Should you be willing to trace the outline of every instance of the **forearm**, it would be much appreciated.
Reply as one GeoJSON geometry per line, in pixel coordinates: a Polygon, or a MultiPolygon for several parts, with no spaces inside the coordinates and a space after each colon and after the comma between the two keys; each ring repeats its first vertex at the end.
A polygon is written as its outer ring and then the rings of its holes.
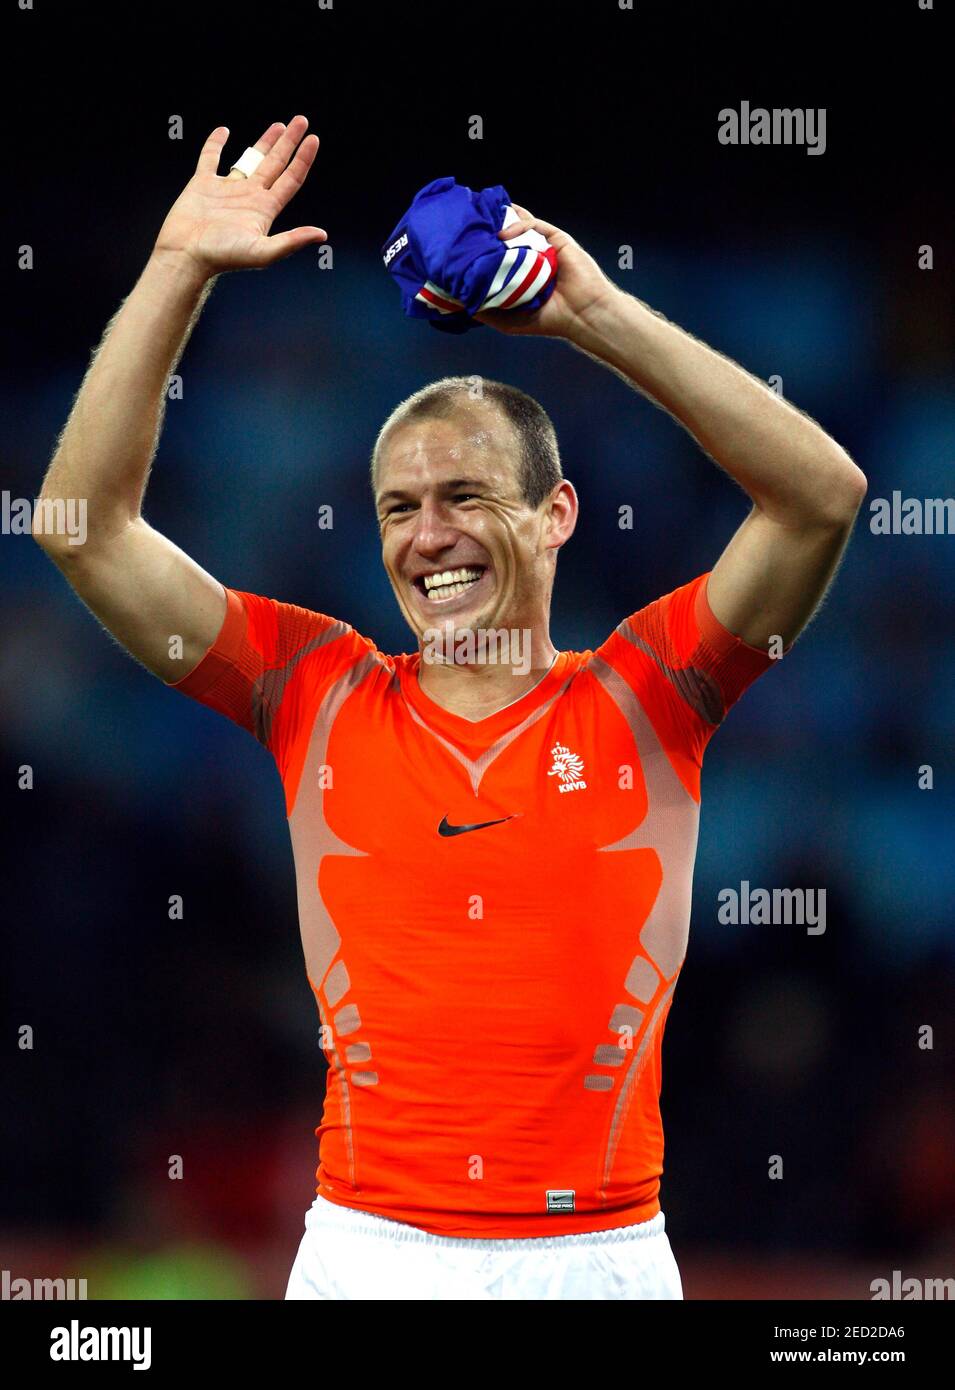
{"type": "Polygon", "coordinates": [[[574,345],[606,364],[673,415],[721,467],[734,478],[763,512],[786,526],[841,523],[855,515],[865,484],[864,476],[848,456],[816,423],[787,403],[761,381],[624,292],[617,289],[578,323],[570,340],[574,345]]]}
{"type": "MultiPolygon", "coordinates": [[[[136,285],[108,325],[77,396],[42,485],[41,499],[86,499],[88,544],[111,534],[139,516],[144,490],[163,421],[167,385],[214,283],[190,258],[153,252],[136,285]]],[[[60,537],[37,534],[37,540],[56,549],[60,537]]]]}

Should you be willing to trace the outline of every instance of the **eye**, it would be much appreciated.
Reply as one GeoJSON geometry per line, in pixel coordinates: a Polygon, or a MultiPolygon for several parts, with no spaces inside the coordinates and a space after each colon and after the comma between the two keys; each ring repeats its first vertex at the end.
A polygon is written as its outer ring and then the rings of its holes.
{"type": "Polygon", "coordinates": [[[401,512],[410,508],[411,504],[407,503],[403,504],[396,504],[387,510],[387,515],[392,515],[401,512]]]}
{"type": "Polygon", "coordinates": [[[452,500],[456,502],[471,500],[476,500],[476,496],[473,494],[460,493],[453,496],[452,500]]]}

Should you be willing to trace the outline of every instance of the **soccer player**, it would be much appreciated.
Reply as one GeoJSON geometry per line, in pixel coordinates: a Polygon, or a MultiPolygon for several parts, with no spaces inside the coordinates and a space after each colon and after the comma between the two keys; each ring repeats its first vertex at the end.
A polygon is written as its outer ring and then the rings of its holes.
{"type": "Polygon", "coordinates": [[[311,225],[269,236],[270,225],[305,179],[319,144],[302,116],[270,126],[254,148],[266,157],[252,175],[217,173],[228,130],[210,134],[191,180],[167,216],[141,278],[108,327],[61,435],[42,489],[44,499],[87,498],[87,543],[36,536],[81,598],[133,656],[170,686],[231,718],[270,750],[283,782],[295,859],[304,960],[320,1016],[329,1072],[320,1136],[317,1193],[287,1288],[288,1299],[681,1299],[682,1290],[659,1199],[663,1138],[659,1106],[662,1035],[687,943],[703,752],[729,707],[807,625],[835,571],[866,487],[861,470],[815,423],[742,370],[615,286],[571,236],[525,212],[503,239],[535,226],[558,252],[557,289],[536,314],[488,313],[497,330],[562,338],[611,368],[670,413],[750,496],[753,508],[712,569],[625,617],[595,651],[556,651],[548,629],[557,554],[576,528],[578,497],[562,471],[552,423],[539,403],[502,383],[448,377],[404,400],[384,424],[373,451],[372,480],[385,568],[418,650],[390,656],[340,618],[221,585],[142,519],[141,502],[162,419],[165,387],[218,273],[267,265],[326,235],[311,225]]]}

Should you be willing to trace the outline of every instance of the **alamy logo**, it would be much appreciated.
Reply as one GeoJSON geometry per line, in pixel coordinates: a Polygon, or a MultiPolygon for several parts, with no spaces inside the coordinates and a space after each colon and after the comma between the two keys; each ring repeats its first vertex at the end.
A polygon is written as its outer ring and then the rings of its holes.
{"type": "Polygon", "coordinates": [[[548,773],[548,776],[558,775],[561,780],[558,791],[562,793],[586,788],[587,784],[580,776],[584,768],[582,760],[565,745],[558,743],[550,750],[554,762],[548,773]]]}
{"type": "Polygon", "coordinates": [[[719,909],[716,917],[721,924],[744,925],[805,925],[808,935],[822,935],[826,929],[826,889],[752,888],[748,880],[743,880],[738,888],[722,888],[718,894],[719,909]]]}
{"type": "Polygon", "coordinates": [[[151,1367],[151,1327],[112,1326],[108,1327],[82,1326],[76,1318],[67,1326],[55,1326],[51,1332],[50,1359],[54,1361],[120,1361],[131,1362],[134,1370],[145,1370],[151,1367]]]}
{"type": "Polygon", "coordinates": [[[3,534],[22,535],[66,535],[70,546],[84,544],[87,537],[87,499],[41,498],[32,501],[26,498],[15,498],[5,488],[0,495],[0,530],[3,534]]]}
{"type": "Polygon", "coordinates": [[[718,141],[724,145],[804,145],[808,154],[823,154],[826,149],[826,108],[751,108],[749,101],[740,102],[740,109],[726,108],[719,111],[718,141]]]}
{"type": "Polygon", "coordinates": [[[427,664],[499,664],[511,667],[513,674],[527,675],[531,670],[532,646],[532,633],[530,629],[459,629],[449,620],[440,628],[430,628],[423,630],[421,660],[427,664]]]}
{"type": "Polygon", "coordinates": [[[0,1272],[0,1300],[6,1301],[37,1300],[87,1300],[87,1278],[60,1277],[52,1278],[39,1277],[31,1278],[13,1276],[10,1270],[4,1269],[0,1272]]]}
{"type": "Polygon", "coordinates": [[[408,234],[404,231],[386,251],[383,258],[386,268],[391,261],[402,249],[408,245],[408,234]]]}
{"type": "Polygon", "coordinates": [[[955,1279],[948,1277],[923,1278],[915,1277],[903,1277],[901,1270],[893,1270],[891,1278],[881,1277],[874,1279],[870,1285],[872,1300],[919,1300],[950,1301],[955,1300],[955,1279]]]}
{"type": "Polygon", "coordinates": [[[901,490],[893,490],[891,500],[886,498],[875,498],[870,501],[870,530],[875,535],[936,535],[955,534],[955,498],[903,498],[901,490]]]}

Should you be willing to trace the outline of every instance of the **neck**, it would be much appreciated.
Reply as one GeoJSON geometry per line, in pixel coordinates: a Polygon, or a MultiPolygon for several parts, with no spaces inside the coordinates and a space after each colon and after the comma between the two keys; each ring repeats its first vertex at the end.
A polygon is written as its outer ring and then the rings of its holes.
{"type": "Polygon", "coordinates": [[[421,644],[418,683],[428,696],[443,707],[472,720],[482,719],[506,707],[533,689],[549,672],[558,654],[545,629],[539,632],[517,630],[508,644],[505,633],[497,643],[488,640],[483,648],[470,633],[460,632],[443,644],[421,644]]]}

